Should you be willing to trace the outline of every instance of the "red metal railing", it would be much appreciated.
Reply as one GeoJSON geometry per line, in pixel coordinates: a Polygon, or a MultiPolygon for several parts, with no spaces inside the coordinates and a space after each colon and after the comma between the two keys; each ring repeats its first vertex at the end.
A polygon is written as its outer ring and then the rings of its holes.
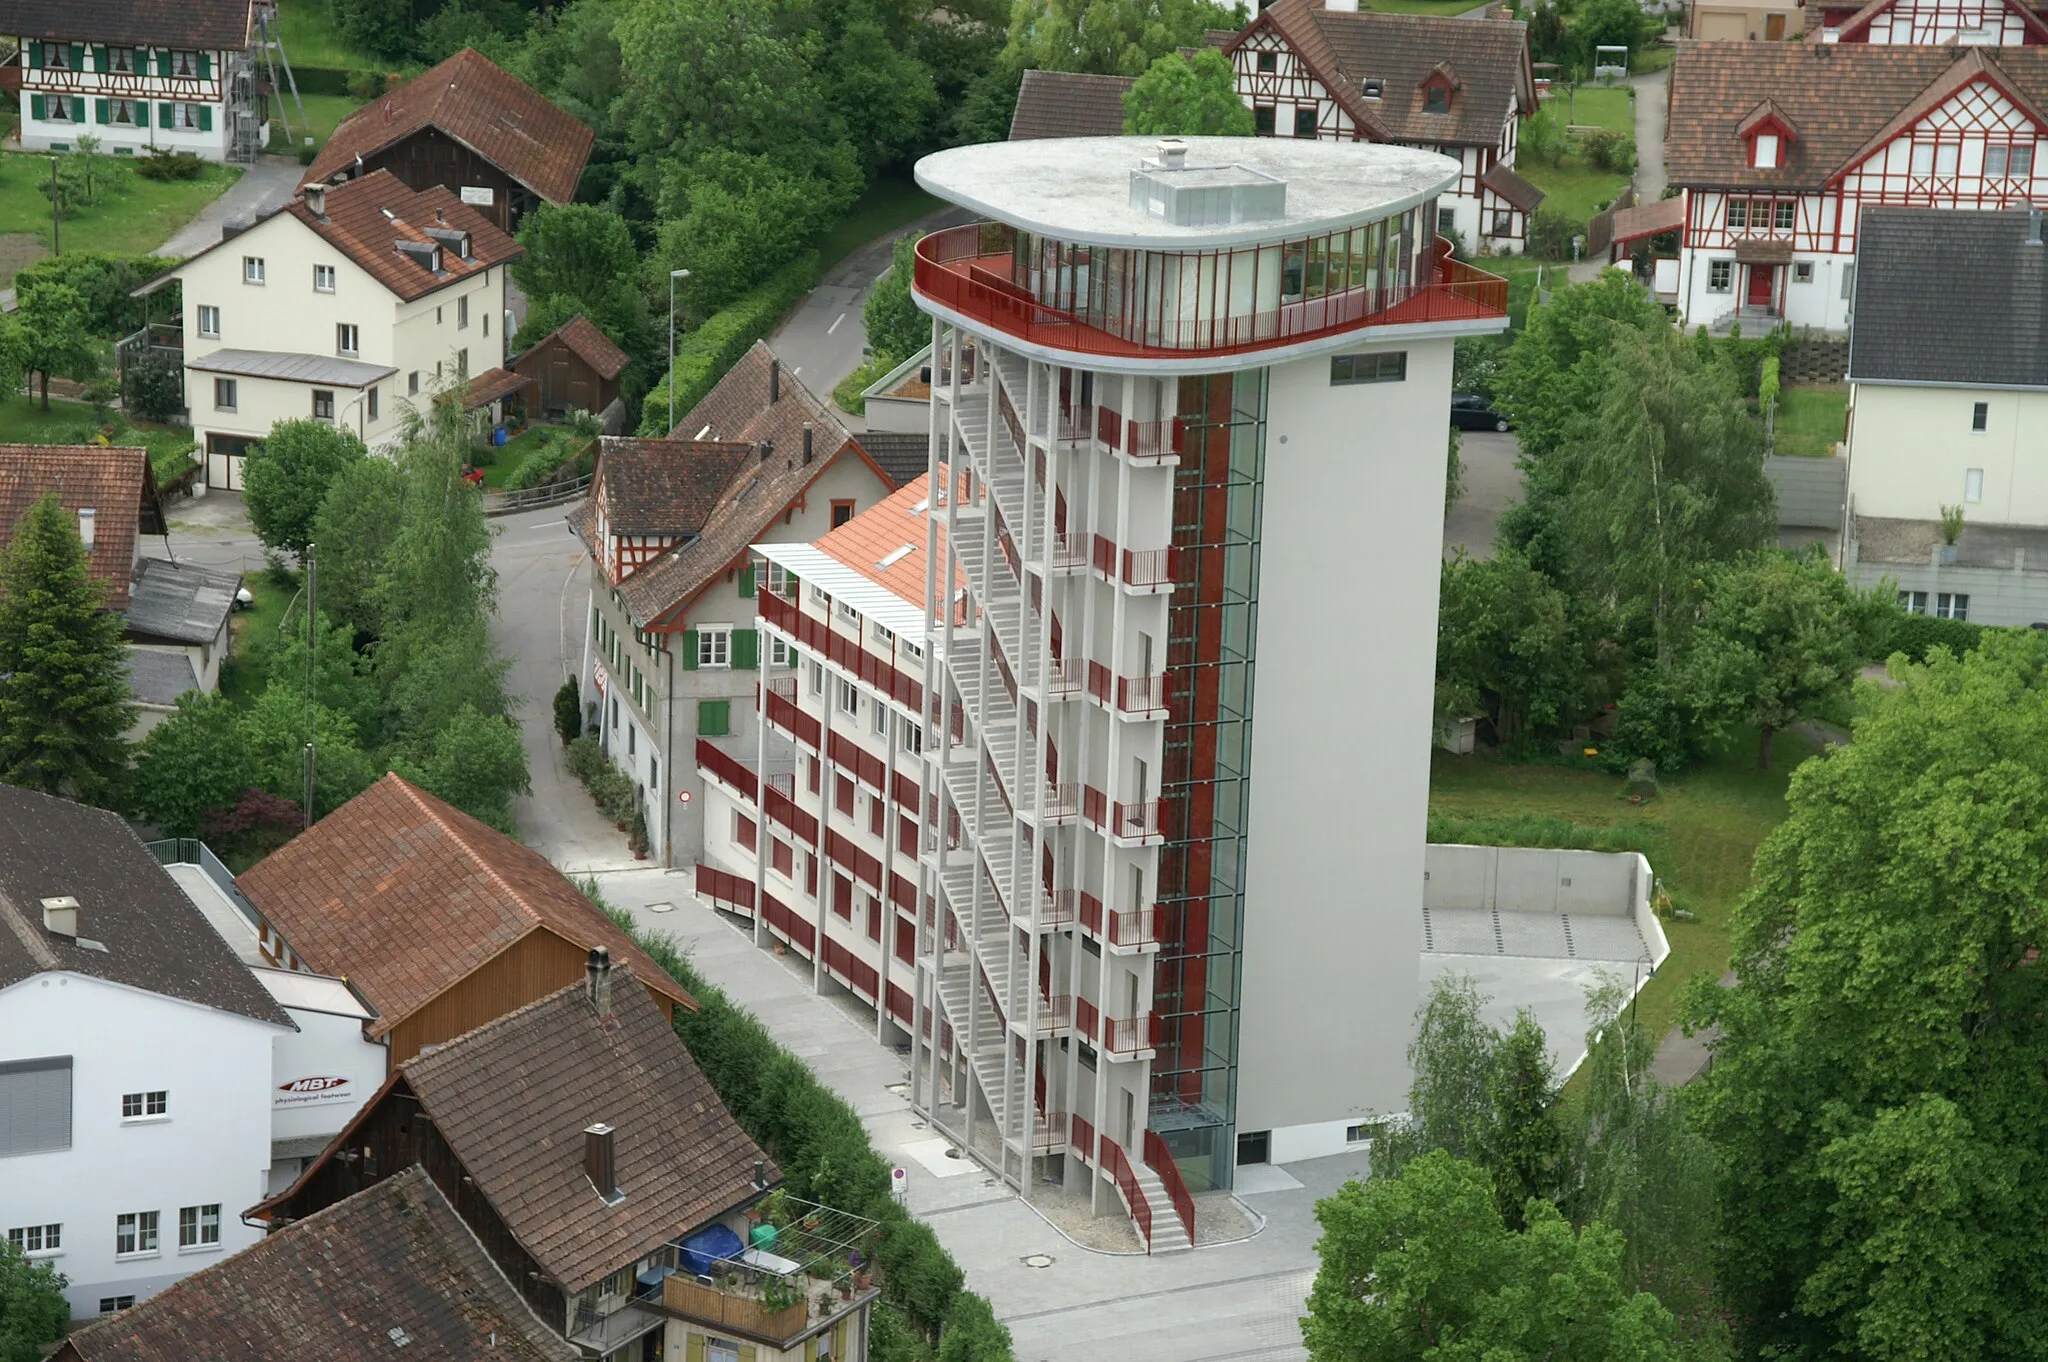
{"type": "Polygon", "coordinates": [[[889,898],[893,905],[907,912],[916,912],[917,892],[914,884],[901,875],[892,872],[890,878],[889,898]]]}
{"type": "Polygon", "coordinates": [[[752,770],[707,739],[700,738],[696,745],[696,755],[700,771],[710,775],[750,802],[758,801],[758,782],[752,770]]]}
{"type": "Polygon", "coordinates": [[[1101,1040],[1103,1048],[1115,1054],[1132,1054],[1155,1047],[1160,1025],[1157,1015],[1149,1013],[1143,1016],[1131,1018],[1104,1018],[1101,1027],[1101,1040]]]}
{"type": "Polygon", "coordinates": [[[1146,1164],[1159,1176],[1175,1212],[1181,1222],[1190,1246],[1195,1242],[1194,1225],[1194,1210],[1191,1196],[1171,1152],[1157,1132],[1147,1129],[1144,1133],[1144,1156],[1146,1164]]]}
{"type": "Polygon", "coordinates": [[[1107,939],[1114,945],[1133,947],[1159,943],[1161,913],[1155,906],[1136,909],[1119,910],[1109,914],[1107,939]]]}
{"type": "Polygon", "coordinates": [[[1097,1150],[1095,1133],[1091,1123],[1084,1117],[1076,1113],[1070,1116],[1070,1134],[1072,1147],[1087,1157],[1092,1159],[1096,1157],[1097,1150]]]}
{"type": "Polygon", "coordinates": [[[821,724],[817,718],[803,711],[794,701],[773,688],[762,690],[757,689],[763,710],[768,721],[814,751],[818,749],[821,738],[821,724]]]}
{"type": "Polygon", "coordinates": [[[1152,1240],[1152,1214],[1148,1199],[1136,1179],[1124,1150],[1105,1135],[1100,1137],[1098,1163],[1114,1180],[1122,1193],[1149,1252],[1152,1240]]]}
{"type": "Polygon", "coordinates": [[[837,864],[848,869],[862,882],[879,891],[883,884],[881,863],[878,858],[863,850],[836,829],[827,828],[826,832],[825,853],[837,864]]]}
{"type": "Polygon", "coordinates": [[[1167,708],[1168,683],[1166,674],[1142,677],[1119,677],[1117,681],[1117,707],[1124,712],[1143,713],[1167,708]]]}
{"type": "Polygon", "coordinates": [[[887,989],[887,1004],[890,1015],[908,1025],[913,1016],[913,1001],[907,991],[892,982],[887,989]]]}
{"type": "Polygon", "coordinates": [[[1076,997],[1075,1002],[1075,1028],[1081,1035],[1092,1043],[1099,1043],[1100,1021],[1099,1009],[1088,999],[1076,997]]]}
{"type": "Polygon", "coordinates": [[[779,932],[802,954],[808,957],[814,949],[815,933],[811,924],[790,911],[788,907],[772,895],[764,893],[762,897],[763,909],[762,915],[771,928],[779,932]]]}
{"type": "Polygon", "coordinates": [[[1111,831],[1114,836],[1148,843],[1160,840],[1163,836],[1159,819],[1160,805],[1157,799],[1128,804],[1120,802],[1114,804],[1111,831]]]}
{"type": "Polygon", "coordinates": [[[1126,434],[1125,451],[1134,461],[1155,462],[1169,456],[1178,457],[1182,451],[1184,440],[1184,423],[1177,418],[1162,420],[1126,422],[1126,434]]]}
{"type": "Polygon", "coordinates": [[[751,880],[698,862],[695,867],[695,886],[698,896],[728,905],[736,911],[752,915],[755,903],[754,886],[751,880]]]}
{"type": "Polygon", "coordinates": [[[1042,1034],[1069,1028],[1073,1023],[1073,998],[1069,995],[1057,995],[1049,997],[1042,992],[1038,998],[1038,1009],[1036,1015],[1036,1030],[1042,1034]]]}
{"type": "Polygon", "coordinates": [[[1122,557],[1122,581],[1133,587],[1153,587],[1171,585],[1174,579],[1175,551],[1170,547],[1145,550],[1124,549],[1122,557]]]}
{"type": "Polygon", "coordinates": [[[1072,923],[1076,917],[1078,895],[1071,889],[1043,891],[1038,925],[1041,929],[1061,927],[1072,923]]]}
{"type": "Polygon", "coordinates": [[[766,817],[778,823],[814,849],[818,843],[819,826],[815,816],[797,807],[791,796],[771,786],[765,792],[763,810],[766,817]]]}
{"type": "Polygon", "coordinates": [[[917,241],[913,276],[914,290],[931,301],[1018,339],[1070,352],[1149,358],[1181,357],[1189,353],[1232,354],[1260,351],[1371,326],[1504,318],[1507,310],[1507,282],[1443,255],[1431,271],[1424,261],[1424,277],[1408,284],[1341,290],[1316,299],[1274,299],[1249,314],[1219,315],[1171,324],[1152,318],[1140,322],[1150,340],[1133,340],[1095,326],[1072,312],[1044,304],[1011,279],[1013,233],[986,222],[931,233],[917,241]]]}
{"type": "Polygon", "coordinates": [[[763,587],[757,593],[758,612],[763,620],[791,636],[889,697],[913,710],[922,708],[922,683],[895,668],[891,663],[865,651],[858,640],[836,631],[824,621],[804,613],[796,603],[763,587]]]}
{"type": "Polygon", "coordinates": [[[827,971],[836,975],[858,994],[864,995],[868,1001],[874,1002],[879,988],[879,972],[856,956],[846,946],[827,936],[823,946],[822,961],[827,971]]]}
{"type": "Polygon", "coordinates": [[[828,734],[826,751],[829,758],[851,773],[878,796],[884,795],[888,788],[886,763],[838,732],[828,734]]]}

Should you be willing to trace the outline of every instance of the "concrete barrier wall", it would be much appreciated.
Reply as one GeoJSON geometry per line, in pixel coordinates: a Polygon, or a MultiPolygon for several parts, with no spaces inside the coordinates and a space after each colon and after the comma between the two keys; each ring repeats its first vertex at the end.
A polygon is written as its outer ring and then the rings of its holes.
{"type": "Polygon", "coordinates": [[[1847,459],[1774,456],[1765,461],[1765,472],[1776,493],[1779,525],[1839,531],[1844,523],[1847,459]]]}
{"type": "Polygon", "coordinates": [[[1605,853],[1581,850],[1496,847],[1461,844],[1428,844],[1425,857],[1425,908],[1630,916],[1649,948],[1654,962],[1662,964],[1670,946],[1651,904],[1654,879],[1647,859],[1638,853],[1605,853]]]}

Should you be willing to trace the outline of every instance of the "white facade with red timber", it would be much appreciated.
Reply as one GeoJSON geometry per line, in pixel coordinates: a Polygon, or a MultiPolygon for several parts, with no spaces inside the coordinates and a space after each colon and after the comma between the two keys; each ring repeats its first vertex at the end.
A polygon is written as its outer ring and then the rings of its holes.
{"type": "Polygon", "coordinates": [[[1808,33],[1808,41],[1827,43],[1864,43],[1874,45],[1948,45],[2010,47],[2048,43],[2048,25],[2035,11],[2018,0],[1881,0],[1861,7],[1832,5],[1822,8],[1819,26],[1808,33]]]}

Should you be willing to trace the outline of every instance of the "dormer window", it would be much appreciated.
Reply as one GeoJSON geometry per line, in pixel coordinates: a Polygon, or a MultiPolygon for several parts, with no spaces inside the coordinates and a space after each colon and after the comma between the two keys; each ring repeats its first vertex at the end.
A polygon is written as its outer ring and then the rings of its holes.
{"type": "Polygon", "coordinates": [[[1376,79],[1367,79],[1362,82],[1364,98],[1375,100],[1383,99],[1384,85],[1384,80],[1376,79]]]}
{"type": "Polygon", "coordinates": [[[1426,87],[1424,94],[1424,112],[1435,114],[1449,113],[1450,108],[1450,90],[1441,84],[1434,83],[1426,87]]]}
{"type": "Polygon", "coordinates": [[[1780,150],[1780,138],[1775,132],[1764,132],[1756,135],[1752,140],[1752,166],[1761,169],[1774,169],[1779,166],[1780,150]]]}

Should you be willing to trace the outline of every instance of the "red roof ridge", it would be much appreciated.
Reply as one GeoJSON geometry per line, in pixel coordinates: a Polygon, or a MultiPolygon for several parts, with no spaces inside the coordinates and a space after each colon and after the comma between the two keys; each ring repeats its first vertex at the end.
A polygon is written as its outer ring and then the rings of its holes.
{"type": "Polygon", "coordinates": [[[455,827],[451,825],[431,803],[422,797],[425,793],[392,770],[383,779],[395,783],[408,799],[463,851],[464,855],[494,882],[538,925],[545,925],[547,919],[531,902],[505,879],[495,866],[485,859],[455,827]]]}

